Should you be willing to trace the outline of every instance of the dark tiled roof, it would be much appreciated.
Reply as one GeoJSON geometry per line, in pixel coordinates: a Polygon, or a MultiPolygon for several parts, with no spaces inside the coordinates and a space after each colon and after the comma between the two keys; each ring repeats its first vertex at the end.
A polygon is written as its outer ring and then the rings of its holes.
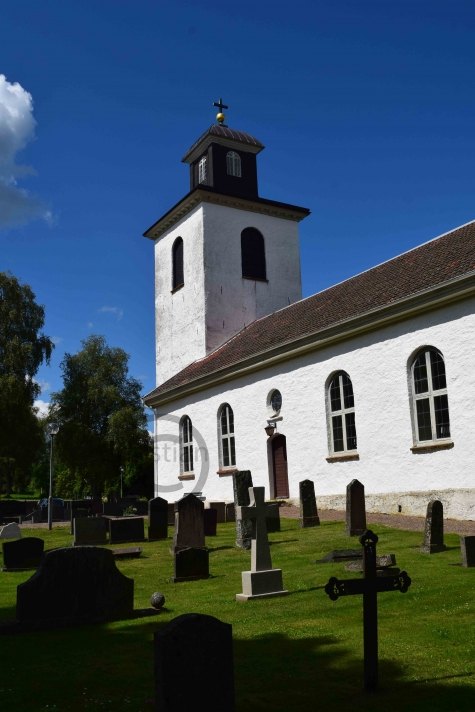
{"type": "Polygon", "coordinates": [[[254,146],[260,149],[264,149],[264,145],[254,137],[246,133],[232,129],[231,128],[219,125],[212,125],[192,146],[187,152],[182,160],[185,161],[190,153],[192,153],[196,146],[208,135],[213,135],[233,140],[250,145],[254,146]]]}
{"type": "Polygon", "coordinates": [[[345,320],[359,316],[369,311],[436,286],[475,270],[475,221],[451,232],[328,289],[255,321],[221,347],[203,359],[191,364],[147,395],[146,400],[241,361],[311,334],[345,320]]]}

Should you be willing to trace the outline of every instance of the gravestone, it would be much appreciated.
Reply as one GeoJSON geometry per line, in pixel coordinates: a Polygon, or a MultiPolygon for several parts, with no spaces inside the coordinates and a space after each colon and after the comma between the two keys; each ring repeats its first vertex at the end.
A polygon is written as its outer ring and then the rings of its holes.
{"type": "Polygon", "coordinates": [[[475,567],[475,536],[461,536],[460,539],[462,558],[462,567],[475,567]]]}
{"type": "Polygon", "coordinates": [[[67,619],[71,624],[82,621],[113,620],[130,617],[133,612],[134,581],[123,575],[117,568],[111,550],[86,546],[73,548],[69,547],[52,550],[45,553],[38,570],[31,578],[17,587],[17,598],[16,617],[18,621],[39,621],[61,619],[67,619]]]}
{"type": "Polygon", "coordinates": [[[300,516],[299,523],[301,528],[308,528],[318,526],[321,524],[318,515],[313,481],[307,479],[299,483],[300,503],[300,516]]]}
{"type": "Polygon", "coordinates": [[[175,524],[175,503],[173,502],[168,502],[168,526],[174,526],[175,524]]]}
{"type": "Polygon", "coordinates": [[[120,509],[116,502],[106,502],[104,503],[103,504],[103,515],[108,516],[121,516],[122,514],[122,509],[120,509]]]}
{"type": "Polygon", "coordinates": [[[345,534],[352,536],[361,536],[366,530],[366,521],[365,502],[364,485],[354,478],[347,487],[346,504],[346,523],[345,534]]]}
{"type": "MultiPolygon", "coordinates": [[[[236,513],[238,507],[249,506],[249,488],[253,487],[251,471],[238,471],[233,474],[233,481],[234,503],[236,513]]],[[[252,523],[250,519],[245,519],[239,520],[236,516],[236,546],[246,550],[251,549],[252,535],[252,523]]]]}
{"type": "Polygon", "coordinates": [[[272,569],[271,556],[267,533],[266,520],[265,487],[250,487],[249,492],[250,505],[237,507],[236,514],[238,522],[246,518],[251,520],[252,524],[251,557],[251,570],[242,572],[242,580],[243,592],[236,595],[236,601],[246,601],[254,599],[288,595],[289,591],[283,590],[282,575],[282,569],[272,569]]]}
{"type": "Polygon", "coordinates": [[[205,509],[215,509],[217,512],[217,523],[224,523],[226,519],[226,515],[225,508],[226,506],[224,501],[208,501],[205,506],[205,509]]]}
{"type": "Polygon", "coordinates": [[[205,536],[217,536],[217,519],[218,513],[216,509],[204,509],[204,532],[205,536]]]}
{"type": "Polygon", "coordinates": [[[446,550],[444,539],[443,512],[443,504],[438,500],[433,500],[428,503],[426,518],[425,520],[424,539],[419,552],[431,554],[446,550]]]}
{"type": "Polygon", "coordinates": [[[169,552],[173,554],[183,549],[190,548],[205,548],[204,519],[204,507],[203,502],[192,494],[187,494],[182,499],[175,503],[175,527],[173,544],[169,552]]]}
{"type": "Polygon", "coordinates": [[[160,497],[152,498],[148,503],[148,537],[149,541],[165,539],[168,537],[168,502],[164,499],[160,497]]]}
{"type": "Polygon", "coordinates": [[[201,614],[185,614],[175,618],[154,635],[155,701],[155,712],[182,712],[186,710],[213,712],[235,712],[233,657],[232,626],[213,617],[201,614]],[[186,670],[186,683],[182,678],[186,670]],[[209,684],[202,684],[205,679],[209,684]]]}
{"type": "Polygon", "coordinates": [[[170,580],[174,583],[209,578],[209,554],[208,550],[199,548],[193,548],[189,548],[180,550],[174,553],[174,577],[170,580]]]}
{"type": "Polygon", "coordinates": [[[82,518],[73,518],[74,538],[73,546],[104,544],[107,544],[107,531],[108,521],[106,518],[98,517],[92,517],[82,518]]]}
{"type": "Polygon", "coordinates": [[[2,543],[3,557],[3,571],[20,571],[38,568],[44,551],[44,541],[36,537],[26,537],[26,538],[14,541],[5,541],[2,543]]]}
{"type": "Polygon", "coordinates": [[[55,521],[64,521],[65,519],[65,510],[64,505],[58,502],[53,501],[52,504],[52,520],[55,521]]]}
{"type": "Polygon", "coordinates": [[[334,550],[330,552],[321,559],[315,560],[314,563],[338,563],[344,561],[349,561],[362,558],[362,549],[348,549],[346,550],[334,550]]]}
{"type": "Polygon", "coordinates": [[[265,512],[266,522],[267,533],[277,532],[281,532],[280,519],[280,505],[277,503],[266,503],[266,510],[265,512]]]}
{"type": "Polygon", "coordinates": [[[367,691],[375,691],[378,686],[378,637],[377,614],[377,594],[381,592],[398,591],[406,593],[412,581],[405,571],[395,569],[393,574],[391,569],[387,570],[387,575],[377,576],[377,564],[376,545],[379,539],[371,530],[367,530],[360,538],[362,548],[363,578],[339,580],[335,577],[331,577],[325,588],[325,592],[332,601],[336,601],[340,596],[363,595],[364,666],[364,686],[367,691]]]}
{"type": "Polygon", "coordinates": [[[110,544],[145,541],[144,530],[144,519],[141,517],[126,517],[122,518],[109,519],[109,530],[110,544]]]}
{"type": "Polygon", "coordinates": [[[89,510],[85,508],[76,508],[68,510],[68,513],[71,518],[70,531],[71,535],[75,534],[74,533],[74,520],[77,518],[86,518],[89,514],[89,510]]]}
{"type": "Polygon", "coordinates": [[[226,503],[225,507],[226,513],[226,522],[235,522],[235,507],[234,503],[226,503]]]}
{"type": "Polygon", "coordinates": [[[4,540],[11,539],[18,539],[22,538],[21,530],[18,524],[14,522],[7,524],[1,529],[0,534],[0,539],[4,540]]]}

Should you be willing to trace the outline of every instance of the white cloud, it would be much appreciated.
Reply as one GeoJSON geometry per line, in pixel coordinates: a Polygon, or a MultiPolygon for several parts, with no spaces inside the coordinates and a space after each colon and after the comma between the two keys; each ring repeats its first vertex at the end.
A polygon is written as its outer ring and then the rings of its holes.
{"type": "Polygon", "coordinates": [[[94,327],[93,326],[93,323],[92,322],[88,322],[87,326],[90,328],[94,327]]]}
{"type": "Polygon", "coordinates": [[[0,74],[0,227],[4,227],[23,224],[38,218],[43,218],[49,223],[53,221],[52,214],[41,198],[17,186],[17,180],[35,174],[34,168],[28,166],[16,164],[16,154],[23,149],[34,137],[36,122],[32,115],[33,109],[33,103],[32,96],[17,83],[11,83],[7,81],[5,75],[0,74]]]}
{"type": "Polygon", "coordinates": [[[123,315],[123,310],[122,310],[117,307],[102,306],[97,312],[102,313],[107,312],[115,314],[117,316],[117,320],[121,319],[123,315]]]}
{"type": "Polygon", "coordinates": [[[146,376],[148,375],[142,374],[138,376],[137,375],[137,379],[141,381],[144,380],[146,380],[150,377],[146,376]]]}
{"type": "Polygon", "coordinates": [[[48,382],[44,380],[37,381],[34,379],[33,379],[35,383],[36,383],[41,386],[41,391],[42,393],[45,391],[51,390],[51,384],[48,382]]]}
{"type": "Polygon", "coordinates": [[[50,404],[40,399],[35,401],[34,402],[34,407],[38,408],[38,416],[44,416],[48,415],[49,411],[49,408],[50,404]]]}
{"type": "Polygon", "coordinates": [[[57,345],[63,341],[63,337],[53,336],[51,337],[50,337],[52,342],[56,345],[57,345]]]}

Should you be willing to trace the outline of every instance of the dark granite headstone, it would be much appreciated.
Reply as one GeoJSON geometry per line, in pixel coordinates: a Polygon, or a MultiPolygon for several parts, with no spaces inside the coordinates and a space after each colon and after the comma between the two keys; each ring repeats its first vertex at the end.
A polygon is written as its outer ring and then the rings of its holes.
{"type": "MultiPolygon", "coordinates": [[[[249,488],[253,486],[251,471],[238,471],[233,474],[233,485],[235,509],[239,506],[249,506],[250,502],[249,493],[249,488]]],[[[246,550],[251,550],[252,534],[252,521],[249,519],[236,520],[236,546],[246,550]]]]}
{"type": "Polygon", "coordinates": [[[345,561],[349,561],[357,559],[362,559],[362,549],[349,549],[347,550],[334,550],[330,552],[321,559],[315,560],[314,563],[337,563],[345,561]]]}
{"type": "Polygon", "coordinates": [[[99,620],[111,620],[131,617],[133,610],[134,581],[123,575],[117,568],[111,550],[92,547],[67,547],[46,552],[36,573],[29,580],[17,586],[17,600],[16,617],[18,621],[31,621],[65,619],[76,621],[99,620]]]}
{"type": "Polygon", "coordinates": [[[108,516],[122,516],[122,510],[116,502],[104,502],[103,505],[103,515],[108,516]]]}
{"type": "Polygon", "coordinates": [[[266,509],[266,513],[265,515],[267,531],[268,533],[277,532],[281,532],[280,519],[280,505],[277,503],[266,503],[265,507],[266,509]]]}
{"type": "Polygon", "coordinates": [[[204,530],[205,536],[217,536],[217,520],[218,514],[217,509],[211,508],[209,509],[204,509],[204,530]]]}
{"type": "Polygon", "coordinates": [[[345,534],[352,536],[361,536],[366,530],[366,519],[365,502],[364,485],[354,478],[347,487],[346,506],[346,525],[345,534]]]}
{"type": "Polygon", "coordinates": [[[475,536],[461,536],[460,540],[462,556],[462,567],[475,567],[475,536]]]}
{"type": "Polygon", "coordinates": [[[148,503],[148,537],[149,541],[164,539],[166,539],[168,535],[168,502],[164,499],[160,497],[152,498],[148,503]]]}
{"type": "Polygon", "coordinates": [[[168,502],[168,526],[172,526],[172,528],[175,524],[175,503],[173,502],[168,502]]]}
{"type": "Polygon", "coordinates": [[[2,543],[3,557],[3,570],[7,571],[35,569],[40,565],[40,561],[44,551],[44,541],[36,537],[27,537],[20,540],[12,541],[6,541],[2,543]]]}
{"type": "Polygon", "coordinates": [[[52,506],[52,520],[55,521],[64,521],[65,519],[65,510],[64,505],[58,502],[53,501],[52,506]]]}
{"type": "Polygon", "coordinates": [[[74,518],[83,518],[88,517],[89,510],[85,508],[71,508],[73,509],[67,510],[70,517],[71,517],[70,532],[72,536],[74,533],[74,518]]]}
{"type": "Polygon", "coordinates": [[[169,551],[173,554],[183,549],[190,548],[205,548],[204,519],[204,507],[203,502],[192,494],[187,494],[182,499],[175,503],[175,527],[173,544],[169,551]]]}
{"type": "Polygon", "coordinates": [[[73,519],[74,539],[73,545],[75,546],[99,544],[107,544],[107,535],[108,519],[101,517],[77,517],[73,519]]]}
{"type": "Polygon", "coordinates": [[[433,500],[428,504],[425,522],[424,539],[419,552],[431,554],[446,550],[444,539],[443,514],[443,504],[438,500],[433,500]]]}
{"type": "Polygon", "coordinates": [[[299,483],[300,497],[300,516],[299,523],[301,528],[306,528],[318,526],[321,524],[318,515],[313,481],[307,479],[299,483]]]}
{"type": "Polygon", "coordinates": [[[223,523],[226,521],[225,516],[225,508],[226,506],[224,501],[216,501],[212,500],[207,502],[206,508],[215,509],[217,510],[217,523],[223,523]]]}
{"type": "Polygon", "coordinates": [[[174,577],[170,580],[175,583],[182,581],[204,579],[209,578],[209,552],[205,549],[190,548],[175,552],[174,557],[174,577]]]}
{"type": "Polygon", "coordinates": [[[236,521],[235,516],[235,507],[234,503],[226,503],[225,510],[226,508],[226,522],[234,522],[236,521]]]}
{"type": "Polygon", "coordinates": [[[235,712],[233,657],[232,626],[213,617],[201,614],[186,614],[175,618],[162,629],[154,635],[155,701],[155,712],[182,712],[186,710],[213,712],[235,712]],[[183,680],[183,671],[186,671],[186,684],[183,680]],[[209,681],[209,686],[202,683],[205,679],[209,681]]]}
{"type": "Polygon", "coordinates": [[[144,519],[141,517],[123,517],[125,518],[108,519],[109,525],[110,544],[141,541],[145,541],[144,530],[144,519]]]}

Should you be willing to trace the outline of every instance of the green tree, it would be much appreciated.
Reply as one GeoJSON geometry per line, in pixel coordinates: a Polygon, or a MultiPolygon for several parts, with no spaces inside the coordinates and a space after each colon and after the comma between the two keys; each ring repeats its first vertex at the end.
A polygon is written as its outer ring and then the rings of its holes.
{"type": "Polygon", "coordinates": [[[40,386],[33,380],[40,366],[45,360],[48,365],[54,345],[50,338],[43,334],[45,312],[44,307],[36,303],[34,294],[28,285],[23,284],[9,272],[0,272],[0,475],[0,495],[2,491],[4,477],[6,482],[6,493],[8,497],[16,481],[19,486],[24,486],[31,466],[41,450],[42,444],[42,434],[34,406],[34,400],[41,392],[40,386]]]}
{"type": "Polygon", "coordinates": [[[83,349],[74,355],[66,354],[61,364],[64,388],[60,391],[52,394],[50,418],[59,423],[61,429],[55,439],[55,447],[61,461],[76,483],[83,482],[94,497],[116,487],[121,465],[127,467],[143,459],[151,450],[151,439],[146,427],[146,419],[140,395],[141,383],[127,373],[129,357],[122,349],[108,346],[103,336],[93,335],[82,342],[83,349]]]}

